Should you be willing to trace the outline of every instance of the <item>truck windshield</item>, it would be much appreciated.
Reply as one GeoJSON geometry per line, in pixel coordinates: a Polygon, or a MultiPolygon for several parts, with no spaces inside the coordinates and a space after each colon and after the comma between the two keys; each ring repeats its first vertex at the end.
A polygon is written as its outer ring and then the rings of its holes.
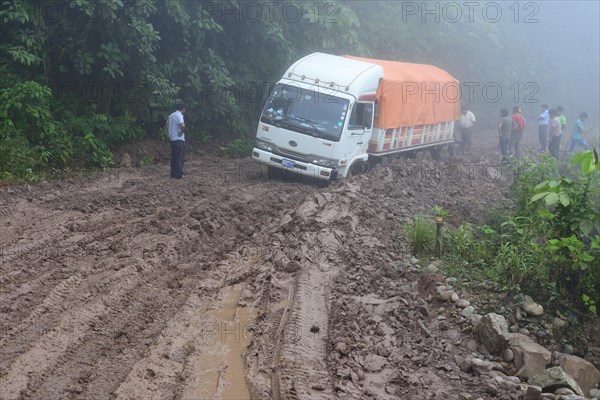
{"type": "Polygon", "coordinates": [[[325,88],[321,93],[286,84],[277,84],[274,89],[262,112],[261,122],[268,123],[304,134],[322,138],[333,141],[339,141],[348,110],[349,102],[350,101],[327,94],[325,88]]]}

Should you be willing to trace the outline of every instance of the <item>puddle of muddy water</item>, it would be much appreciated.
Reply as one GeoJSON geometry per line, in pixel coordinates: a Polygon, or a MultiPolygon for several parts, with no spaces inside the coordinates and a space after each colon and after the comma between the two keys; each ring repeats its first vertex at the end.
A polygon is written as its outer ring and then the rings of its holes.
{"type": "Polygon", "coordinates": [[[207,319],[209,325],[205,331],[205,336],[202,341],[203,345],[198,354],[198,358],[190,361],[197,366],[191,369],[199,372],[193,380],[194,384],[185,391],[183,398],[249,400],[251,396],[246,384],[244,366],[244,354],[252,338],[247,328],[257,315],[257,309],[239,306],[238,303],[243,290],[242,284],[223,289],[219,297],[219,301],[210,311],[207,319]]]}

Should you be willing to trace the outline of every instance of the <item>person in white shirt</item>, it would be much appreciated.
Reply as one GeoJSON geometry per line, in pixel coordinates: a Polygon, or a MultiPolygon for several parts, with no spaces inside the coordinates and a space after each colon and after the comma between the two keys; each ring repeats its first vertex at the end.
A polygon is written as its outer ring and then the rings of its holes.
{"type": "Polygon", "coordinates": [[[476,119],[473,113],[464,106],[461,109],[461,120],[460,118],[461,137],[460,150],[461,154],[465,154],[465,150],[470,151],[472,142],[472,136],[474,131],[476,119]]]}
{"type": "Polygon", "coordinates": [[[171,178],[180,179],[184,177],[183,170],[185,151],[185,140],[184,129],[185,131],[184,115],[187,111],[187,107],[183,102],[177,106],[177,110],[171,114],[169,116],[167,120],[166,125],[171,146],[171,178]]]}

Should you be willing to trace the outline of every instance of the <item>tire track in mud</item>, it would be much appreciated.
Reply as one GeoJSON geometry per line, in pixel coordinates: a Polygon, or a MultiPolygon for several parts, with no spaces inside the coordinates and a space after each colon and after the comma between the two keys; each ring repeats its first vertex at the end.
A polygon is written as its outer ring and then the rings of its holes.
{"type": "Polygon", "coordinates": [[[333,386],[327,363],[327,339],[329,320],[328,308],[330,284],[342,266],[338,253],[356,227],[357,217],[352,211],[353,201],[357,196],[358,188],[347,182],[338,187],[328,191],[317,193],[292,212],[283,217],[279,227],[272,232],[274,238],[269,261],[272,265],[273,276],[263,286],[259,317],[256,322],[257,332],[246,360],[249,381],[254,393],[253,399],[334,399],[333,386]]]}
{"type": "MultiPolygon", "coordinates": [[[[44,229],[60,234],[47,236],[48,243],[57,244],[41,269],[22,268],[27,262],[27,253],[4,264],[9,272],[21,268],[19,280],[12,279],[2,295],[16,306],[8,325],[11,335],[3,335],[0,383],[3,389],[0,398],[62,399],[67,398],[110,399],[118,389],[124,393],[131,382],[146,384],[147,376],[140,377],[133,372],[153,353],[163,356],[159,349],[162,338],[178,333],[169,329],[173,326],[184,327],[186,334],[192,336],[202,332],[185,325],[181,320],[189,312],[197,313],[203,304],[214,304],[217,293],[232,287],[241,288],[233,315],[214,317],[231,321],[252,320],[254,316],[245,314],[252,306],[255,293],[262,286],[247,264],[260,266],[258,276],[266,276],[263,260],[267,258],[261,245],[254,244],[258,237],[268,237],[268,232],[288,208],[294,208],[313,188],[288,185],[285,194],[273,192],[271,182],[245,183],[235,184],[226,191],[216,183],[182,186],[158,180],[140,189],[138,181],[126,189],[129,193],[111,193],[111,187],[79,192],[70,191],[70,203],[63,204],[65,196],[57,196],[19,211],[44,221],[44,229]],[[182,200],[181,206],[174,209],[165,207],[174,197],[182,200]],[[238,274],[230,273],[233,265],[237,265],[238,274]],[[167,239],[173,235],[180,237],[178,242],[167,239]],[[212,287],[206,285],[212,280],[219,283],[212,287]],[[198,196],[210,200],[204,203],[198,196]],[[254,243],[248,248],[242,243],[254,243]]],[[[183,364],[169,393],[183,400],[192,390],[200,363],[191,361],[197,351],[188,352],[191,347],[181,346],[183,364]]],[[[238,364],[239,374],[243,375],[241,354],[226,359],[226,365],[238,364]]],[[[223,380],[221,394],[228,397],[232,389],[223,380]]]]}

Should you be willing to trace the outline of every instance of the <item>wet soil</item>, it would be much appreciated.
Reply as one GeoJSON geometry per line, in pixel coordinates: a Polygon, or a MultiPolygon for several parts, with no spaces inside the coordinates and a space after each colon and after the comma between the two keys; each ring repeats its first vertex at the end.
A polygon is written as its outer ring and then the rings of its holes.
{"type": "Polygon", "coordinates": [[[434,278],[398,274],[397,264],[409,255],[400,227],[415,215],[439,205],[453,214],[454,221],[483,221],[491,209],[503,204],[511,175],[499,165],[494,137],[480,141],[470,155],[441,161],[395,159],[375,167],[370,173],[324,187],[289,175],[273,177],[251,160],[236,161],[190,155],[184,180],[171,180],[165,163],[139,168],[123,168],[97,176],[0,189],[0,399],[219,399],[456,398],[465,390],[487,398],[477,379],[458,370],[455,356],[467,353],[463,345],[469,338],[450,324],[442,336],[436,335],[437,311],[427,300],[435,289],[434,278]]]}

